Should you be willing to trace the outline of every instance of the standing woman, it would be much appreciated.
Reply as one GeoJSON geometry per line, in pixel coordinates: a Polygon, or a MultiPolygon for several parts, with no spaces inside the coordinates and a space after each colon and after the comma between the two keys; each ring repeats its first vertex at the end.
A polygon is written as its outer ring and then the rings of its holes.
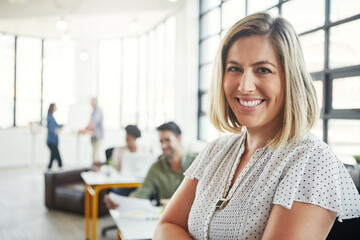
{"type": "Polygon", "coordinates": [[[318,110],[316,94],[311,78],[306,68],[299,40],[292,26],[282,17],[273,18],[268,13],[258,13],[246,17],[235,24],[224,37],[218,51],[215,61],[209,97],[209,116],[213,124],[219,130],[233,133],[221,137],[210,143],[198,156],[186,172],[184,180],[168,204],[156,230],[154,239],[211,239],[316,240],[326,238],[336,218],[340,220],[360,217],[360,199],[358,191],[346,169],[327,144],[309,132],[318,118],[318,110]]]}
{"type": "Polygon", "coordinates": [[[55,158],[58,162],[58,165],[61,169],[62,165],[62,162],[58,148],[58,134],[61,129],[62,129],[63,125],[59,125],[56,121],[53,115],[54,113],[57,109],[55,104],[51,103],[48,110],[47,121],[47,127],[48,131],[47,140],[47,145],[49,148],[51,153],[50,157],[50,161],[48,166],[48,170],[50,170],[52,166],[53,161],[55,158]]]}

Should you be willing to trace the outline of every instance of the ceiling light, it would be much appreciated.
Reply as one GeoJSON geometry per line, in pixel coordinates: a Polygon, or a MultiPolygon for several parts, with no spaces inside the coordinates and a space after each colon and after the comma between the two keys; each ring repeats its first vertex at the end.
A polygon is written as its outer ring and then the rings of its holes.
{"type": "Polygon", "coordinates": [[[169,2],[177,2],[179,0],[169,0],[169,2]]]}
{"type": "Polygon", "coordinates": [[[136,32],[140,30],[140,23],[136,20],[134,20],[129,24],[129,28],[131,32],[136,32]]]}
{"type": "Polygon", "coordinates": [[[27,2],[27,0],[6,0],[9,2],[13,4],[22,4],[27,2]]]}
{"type": "Polygon", "coordinates": [[[60,32],[63,32],[67,30],[68,26],[68,22],[64,19],[63,18],[61,19],[57,22],[57,27],[60,32]]]}

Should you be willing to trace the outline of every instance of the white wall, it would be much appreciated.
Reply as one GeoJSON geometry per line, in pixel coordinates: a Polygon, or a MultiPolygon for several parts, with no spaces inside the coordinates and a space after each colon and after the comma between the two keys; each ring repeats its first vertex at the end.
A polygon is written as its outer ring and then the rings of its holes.
{"type": "MultiPolygon", "coordinates": [[[[179,124],[183,131],[183,144],[186,148],[196,141],[197,135],[197,114],[198,66],[198,1],[186,0],[183,5],[183,7],[176,15],[177,21],[176,80],[175,92],[176,106],[176,116],[174,120],[179,124]]],[[[70,108],[69,121],[62,132],[59,137],[59,149],[62,156],[65,168],[77,166],[87,166],[91,164],[91,146],[89,137],[85,136],[77,136],[76,131],[81,128],[85,127],[89,120],[91,111],[90,102],[90,98],[97,95],[96,89],[97,89],[96,83],[98,78],[97,57],[98,50],[96,41],[90,41],[82,40],[76,42],[76,51],[78,56],[81,51],[86,50],[89,54],[89,59],[86,61],[81,61],[78,57],[75,67],[76,74],[75,89],[75,104],[70,108]]],[[[25,166],[41,168],[46,168],[49,157],[49,151],[46,145],[46,127],[38,127],[33,134],[28,126],[23,128],[18,128],[0,129],[0,168],[25,166]]],[[[124,144],[124,130],[106,130],[101,152],[103,153],[106,148],[124,144]]],[[[139,144],[146,145],[152,143],[151,147],[155,153],[160,152],[160,147],[158,143],[158,136],[155,129],[152,131],[144,133],[139,144]]],[[[102,160],[106,155],[102,154],[102,160]]]]}

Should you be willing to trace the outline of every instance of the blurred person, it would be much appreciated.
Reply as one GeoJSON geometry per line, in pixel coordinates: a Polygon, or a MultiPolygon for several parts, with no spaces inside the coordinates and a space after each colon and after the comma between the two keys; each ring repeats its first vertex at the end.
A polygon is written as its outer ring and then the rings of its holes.
{"type": "MultiPolygon", "coordinates": [[[[126,144],[125,146],[117,147],[113,149],[112,155],[107,164],[114,167],[115,168],[121,173],[122,161],[124,154],[130,153],[133,153],[146,152],[142,149],[136,144],[136,140],[141,137],[141,132],[136,125],[127,125],[125,128],[126,133],[126,137],[125,138],[126,144]]],[[[123,196],[128,196],[131,192],[135,190],[137,188],[116,188],[111,190],[113,192],[123,196]]]]}
{"type": "MultiPolygon", "coordinates": [[[[157,161],[151,166],[142,185],[130,194],[130,197],[149,199],[155,196],[159,202],[157,204],[166,204],[180,184],[184,177],[183,173],[191,164],[196,156],[195,154],[186,154],[181,143],[181,131],[178,125],[174,122],[168,122],[157,127],[159,134],[159,138],[163,154],[159,156],[157,161]]],[[[119,207],[106,195],[104,200],[109,209],[113,209],[119,207]]]]}
{"type": "Polygon", "coordinates": [[[273,18],[268,13],[256,13],[241,20],[231,27],[221,42],[215,61],[209,95],[209,116],[213,124],[218,130],[232,133],[221,137],[208,144],[185,173],[186,177],[168,204],[155,231],[154,239],[285,239],[326,239],[336,217],[340,220],[360,217],[360,198],[352,179],[343,164],[335,155],[328,145],[309,132],[319,117],[316,94],[312,79],[306,68],[299,40],[292,26],[282,17],[273,18]]]}
{"type": "Polygon", "coordinates": [[[102,109],[98,106],[98,102],[97,98],[91,98],[91,103],[93,110],[91,114],[90,121],[88,125],[87,125],[85,129],[79,131],[79,134],[89,134],[91,137],[92,151],[93,149],[92,155],[92,159],[93,163],[101,162],[100,161],[100,156],[99,152],[101,145],[102,140],[104,136],[103,119],[103,114],[102,109]]]}
{"type": "Polygon", "coordinates": [[[54,117],[54,113],[57,109],[56,104],[52,103],[49,106],[48,110],[47,121],[47,127],[48,131],[47,136],[47,146],[49,147],[50,151],[50,160],[48,166],[48,170],[51,170],[52,165],[54,160],[56,159],[58,163],[58,167],[60,168],[63,166],[61,157],[58,148],[59,141],[58,136],[58,134],[63,127],[63,125],[59,125],[56,121],[54,117]]]}
{"type": "Polygon", "coordinates": [[[108,164],[114,167],[120,172],[121,170],[122,159],[125,153],[135,153],[142,152],[146,151],[136,144],[137,139],[141,137],[141,132],[137,126],[135,125],[127,125],[125,128],[126,134],[125,138],[126,144],[125,146],[117,147],[114,148],[111,157],[108,164]]]}

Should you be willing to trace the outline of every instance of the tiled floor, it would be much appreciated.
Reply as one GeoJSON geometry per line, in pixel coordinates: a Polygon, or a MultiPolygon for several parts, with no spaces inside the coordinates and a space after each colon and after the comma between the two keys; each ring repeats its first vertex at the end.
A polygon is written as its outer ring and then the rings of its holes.
{"type": "MultiPolygon", "coordinates": [[[[85,239],[84,222],[84,217],[80,215],[57,211],[47,209],[44,204],[44,180],[43,171],[39,169],[21,168],[23,169],[10,169],[0,170],[0,240],[63,240],[67,239],[72,240],[85,239]]],[[[102,238],[100,234],[101,228],[105,226],[114,225],[113,221],[109,215],[99,218],[98,225],[98,240],[105,240],[116,239],[116,230],[108,231],[106,238],[102,238]]]]}

